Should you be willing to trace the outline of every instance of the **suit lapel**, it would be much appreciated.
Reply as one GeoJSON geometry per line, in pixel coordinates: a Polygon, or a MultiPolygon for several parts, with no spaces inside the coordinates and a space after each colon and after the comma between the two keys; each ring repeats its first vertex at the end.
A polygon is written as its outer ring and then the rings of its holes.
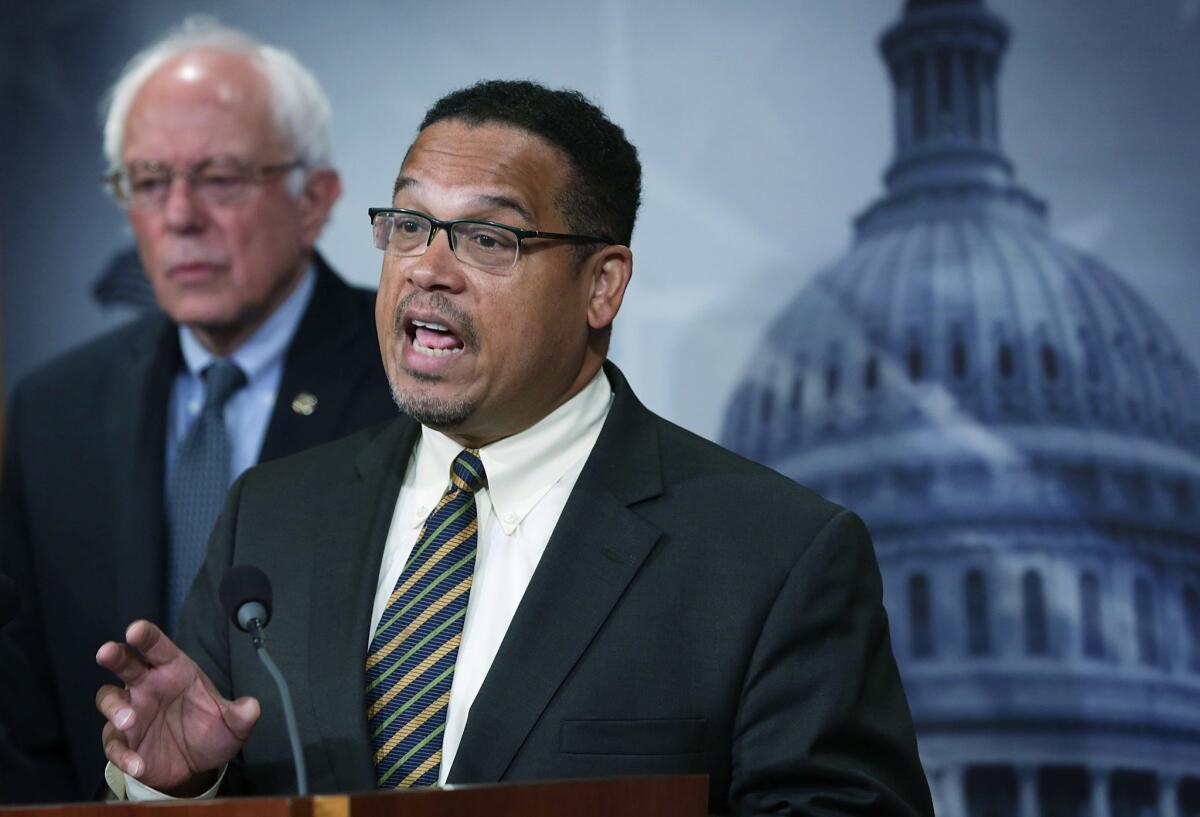
{"type": "Polygon", "coordinates": [[[157,315],[143,319],[148,324],[120,365],[114,366],[103,406],[105,438],[113,471],[106,476],[119,488],[120,500],[114,507],[113,577],[102,585],[115,588],[116,620],[127,624],[140,617],[162,622],[165,560],[165,531],[163,513],[164,467],[167,406],[172,380],[179,359],[178,338],[174,326],[164,317],[157,315]]]}
{"type": "Polygon", "coordinates": [[[332,486],[322,499],[321,528],[312,532],[317,551],[333,554],[315,567],[310,599],[333,599],[333,603],[311,616],[309,676],[313,704],[339,789],[352,790],[374,787],[374,773],[365,715],[365,662],[370,619],[382,556],[394,508],[412,449],[419,436],[420,425],[403,418],[383,428],[359,453],[353,478],[332,486]]]}
{"type": "Polygon", "coordinates": [[[660,530],[640,517],[629,506],[662,493],[657,434],[652,415],[640,405],[615,366],[605,366],[614,388],[614,403],[600,436],[562,514],[470,712],[448,782],[492,782],[501,780],[528,734],[572,668],[589,645],[660,536],[660,530]]]}
{"type": "Polygon", "coordinates": [[[368,350],[359,352],[350,348],[365,339],[373,347],[374,338],[365,322],[356,292],[338,278],[319,255],[315,257],[317,278],[309,304],[288,348],[275,406],[261,450],[260,461],[267,461],[291,454],[340,437],[339,425],[355,392],[346,384],[358,382],[363,366],[380,365],[377,356],[368,350]],[[292,406],[297,399],[308,400],[311,412],[306,414],[292,406]]]}

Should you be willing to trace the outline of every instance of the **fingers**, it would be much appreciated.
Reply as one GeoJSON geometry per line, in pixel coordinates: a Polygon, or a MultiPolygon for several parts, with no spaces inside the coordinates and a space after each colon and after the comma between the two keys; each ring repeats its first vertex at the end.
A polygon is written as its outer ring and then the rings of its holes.
{"type": "Polygon", "coordinates": [[[126,642],[140,651],[151,666],[160,666],[176,658],[182,654],[178,647],[174,643],[159,627],[146,620],[137,620],[126,629],[126,642]]]}
{"type": "Polygon", "coordinates": [[[128,691],[112,685],[105,685],[98,690],[95,701],[97,708],[110,724],[120,730],[127,730],[133,726],[135,718],[135,713],[131,703],[128,691]]]}
{"type": "Polygon", "coordinates": [[[122,732],[111,723],[107,723],[103,729],[102,738],[105,755],[109,761],[126,773],[135,778],[139,777],[145,768],[145,763],[137,753],[130,749],[122,732]]]}
{"type": "Polygon", "coordinates": [[[109,641],[100,647],[96,655],[96,663],[114,673],[123,683],[129,685],[136,684],[145,674],[149,668],[141,656],[127,645],[109,641]]]}
{"type": "Polygon", "coordinates": [[[248,696],[244,696],[228,703],[225,708],[224,719],[227,726],[234,735],[241,741],[247,740],[251,731],[259,718],[261,713],[261,706],[256,698],[248,696]]]}

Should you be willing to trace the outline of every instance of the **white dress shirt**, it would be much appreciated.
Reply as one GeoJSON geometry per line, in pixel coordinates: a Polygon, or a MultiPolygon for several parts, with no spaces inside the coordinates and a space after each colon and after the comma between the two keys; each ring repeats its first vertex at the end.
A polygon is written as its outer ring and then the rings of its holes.
{"type": "MultiPolygon", "coordinates": [[[[580,473],[598,437],[612,400],[612,388],[601,370],[583,390],[529,429],[480,449],[488,484],[475,494],[479,534],[475,566],[461,641],[456,661],[443,739],[439,783],[444,784],[457,752],[469,712],[580,473]]],[[[450,466],[463,447],[440,432],[424,427],[409,463],[394,512],[380,568],[368,644],[425,521],[450,484],[450,466]]]]}
{"type": "MultiPolygon", "coordinates": [[[[530,428],[480,449],[488,484],[475,494],[478,525],[478,544],[471,590],[453,679],[443,740],[439,784],[444,784],[458,750],[469,711],[608,414],[614,393],[602,369],[580,392],[530,428]]],[[[439,432],[424,427],[408,463],[391,521],[378,578],[367,645],[426,519],[450,485],[450,466],[463,447],[439,432]]],[[[105,774],[114,793],[132,800],[162,799],[166,796],[137,782],[109,764],[105,774]]],[[[220,780],[200,798],[215,796],[220,780]]]]}

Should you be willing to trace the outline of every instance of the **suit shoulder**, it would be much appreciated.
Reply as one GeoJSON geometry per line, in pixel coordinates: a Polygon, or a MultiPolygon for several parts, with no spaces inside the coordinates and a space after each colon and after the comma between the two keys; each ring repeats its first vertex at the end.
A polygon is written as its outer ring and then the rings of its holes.
{"type": "Polygon", "coordinates": [[[365,310],[373,314],[375,306],[377,293],[376,290],[359,287],[350,287],[352,295],[358,305],[365,310]]]}
{"type": "Polygon", "coordinates": [[[711,490],[722,492],[727,500],[743,498],[749,508],[770,504],[778,510],[790,507],[810,517],[828,520],[845,511],[843,507],[826,499],[811,489],[772,469],[744,457],[724,447],[656,415],[665,478],[674,484],[701,483],[711,490]]]}
{"type": "Polygon", "coordinates": [[[165,315],[155,312],[140,317],[71,348],[39,366],[23,378],[14,389],[14,395],[23,395],[36,400],[39,396],[59,394],[65,387],[74,390],[86,389],[90,384],[106,380],[114,368],[128,364],[132,356],[149,352],[171,326],[165,315]]]}
{"type": "Polygon", "coordinates": [[[376,290],[357,286],[343,278],[319,253],[316,259],[318,273],[316,297],[327,301],[332,300],[343,304],[343,308],[364,312],[373,313],[376,297],[376,290]]]}
{"type": "Polygon", "coordinates": [[[376,291],[372,289],[353,285],[337,276],[331,284],[330,292],[345,304],[345,308],[361,313],[373,315],[376,298],[376,291]]]}
{"type": "Polygon", "coordinates": [[[379,445],[387,445],[396,435],[398,424],[413,423],[407,417],[397,416],[374,424],[342,438],[310,447],[296,453],[258,464],[247,471],[244,478],[248,485],[294,485],[311,481],[321,482],[336,478],[341,473],[353,465],[364,452],[379,445]]]}

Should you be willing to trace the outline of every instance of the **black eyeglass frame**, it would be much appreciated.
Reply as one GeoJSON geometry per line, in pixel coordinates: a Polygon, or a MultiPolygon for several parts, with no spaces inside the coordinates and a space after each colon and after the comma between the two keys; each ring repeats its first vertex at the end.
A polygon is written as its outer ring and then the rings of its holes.
{"type": "Polygon", "coordinates": [[[567,241],[582,244],[597,244],[610,245],[618,243],[606,237],[567,234],[520,228],[494,221],[475,219],[440,220],[424,212],[405,208],[373,207],[368,209],[369,219],[373,227],[376,216],[382,214],[398,214],[416,216],[429,221],[432,226],[426,244],[426,248],[432,245],[439,229],[445,231],[451,249],[457,257],[453,228],[456,224],[474,224],[487,226],[508,231],[517,237],[517,252],[512,266],[515,266],[521,255],[522,242],[527,239],[546,239],[567,241]]]}

